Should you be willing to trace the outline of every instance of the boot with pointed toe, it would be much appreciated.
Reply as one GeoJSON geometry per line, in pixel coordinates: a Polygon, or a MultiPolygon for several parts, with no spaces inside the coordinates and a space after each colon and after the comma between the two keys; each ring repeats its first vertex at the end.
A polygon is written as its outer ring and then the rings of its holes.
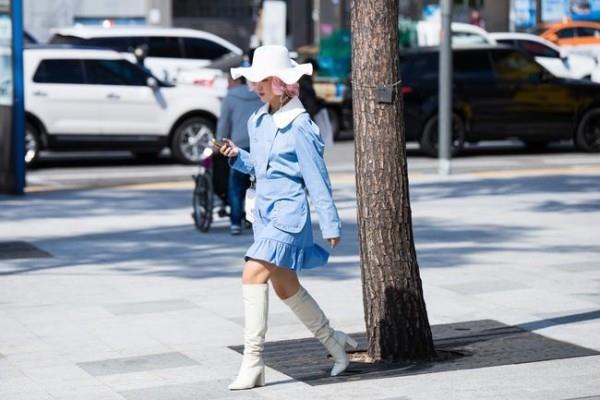
{"type": "Polygon", "coordinates": [[[244,344],[244,351],[242,363],[237,378],[227,387],[231,390],[239,390],[250,389],[259,386],[264,386],[265,380],[265,368],[262,356],[267,326],[268,302],[268,284],[250,284],[248,285],[243,285],[243,296],[245,315],[244,344]]]}
{"type": "Polygon", "coordinates": [[[335,376],[345,371],[349,364],[349,360],[345,350],[347,344],[355,349],[358,345],[355,340],[343,332],[333,330],[330,326],[329,321],[317,303],[303,287],[299,288],[298,292],[284,301],[304,324],[324,346],[331,355],[334,361],[334,365],[331,371],[331,376],[335,376]]]}
{"type": "Polygon", "coordinates": [[[334,365],[331,371],[331,376],[336,376],[345,371],[349,364],[349,360],[346,351],[346,345],[354,349],[357,349],[358,344],[355,340],[345,333],[340,331],[334,331],[333,334],[323,341],[321,342],[331,355],[334,360],[334,365]]]}

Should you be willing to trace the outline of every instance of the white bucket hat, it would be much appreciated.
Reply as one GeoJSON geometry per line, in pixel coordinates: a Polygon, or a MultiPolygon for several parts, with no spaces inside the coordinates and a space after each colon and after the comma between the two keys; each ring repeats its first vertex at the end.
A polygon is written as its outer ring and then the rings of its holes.
{"type": "Polygon", "coordinates": [[[277,77],[287,84],[291,84],[295,83],[300,79],[302,75],[312,75],[313,68],[311,63],[299,64],[290,59],[287,47],[276,45],[268,45],[259,47],[255,50],[252,65],[248,67],[231,68],[231,74],[233,79],[237,79],[242,76],[251,82],[259,82],[269,77],[277,77]]]}

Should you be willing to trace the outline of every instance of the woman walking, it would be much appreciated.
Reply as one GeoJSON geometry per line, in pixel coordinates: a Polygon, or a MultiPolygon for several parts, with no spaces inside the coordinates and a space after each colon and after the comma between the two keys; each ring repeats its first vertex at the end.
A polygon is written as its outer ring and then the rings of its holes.
{"type": "Polygon", "coordinates": [[[332,329],[327,318],[316,302],[298,281],[297,270],[325,266],[329,254],[313,241],[307,190],[318,213],[322,235],[333,248],[340,243],[341,227],[337,210],[333,202],[331,186],[323,157],[324,145],[317,128],[298,99],[298,81],[303,74],[312,74],[312,66],[308,64],[298,65],[290,60],[288,50],[282,46],[261,46],[255,52],[251,67],[232,68],[231,73],[234,79],[244,76],[265,104],[251,116],[248,122],[250,141],[250,153],[241,149],[228,139],[219,151],[229,157],[232,168],[254,176],[256,180],[256,201],[254,209],[254,242],[245,255],[245,264],[242,277],[245,320],[243,360],[236,380],[228,387],[232,390],[247,389],[264,385],[265,371],[262,355],[267,327],[268,301],[268,281],[272,284],[274,291],[320,341],[333,357],[334,363],[331,376],[339,375],[350,364],[345,351],[346,344],[356,348],[357,343],[345,333],[332,329]]]}

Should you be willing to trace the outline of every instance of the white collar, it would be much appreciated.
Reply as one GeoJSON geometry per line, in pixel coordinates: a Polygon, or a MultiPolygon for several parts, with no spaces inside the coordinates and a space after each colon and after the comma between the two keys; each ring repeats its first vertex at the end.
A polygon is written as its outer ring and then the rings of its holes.
{"type": "MultiPolygon", "coordinates": [[[[289,101],[282,107],[272,115],[273,120],[275,125],[278,129],[282,129],[289,125],[293,120],[301,114],[306,111],[303,105],[298,97],[294,97],[289,101]]],[[[268,114],[269,104],[265,103],[257,112],[257,117],[263,114],[268,114]]]]}

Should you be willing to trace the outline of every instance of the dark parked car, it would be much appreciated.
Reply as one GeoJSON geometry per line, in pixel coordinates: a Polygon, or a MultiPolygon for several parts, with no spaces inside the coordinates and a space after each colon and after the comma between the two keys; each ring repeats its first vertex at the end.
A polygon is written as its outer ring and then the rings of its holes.
{"type": "MultiPolygon", "coordinates": [[[[516,138],[533,148],[540,148],[553,141],[573,139],[579,149],[590,152],[600,152],[600,84],[587,81],[557,78],[535,62],[533,58],[517,49],[505,47],[487,47],[453,49],[453,154],[459,153],[466,142],[476,142],[484,140],[500,140],[516,138]]],[[[437,155],[438,123],[438,48],[427,48],[401,53],[402,91],[404,95],[406,134],[407,140],[419,142],[423,152],[432,156],[437,155]]]]}

